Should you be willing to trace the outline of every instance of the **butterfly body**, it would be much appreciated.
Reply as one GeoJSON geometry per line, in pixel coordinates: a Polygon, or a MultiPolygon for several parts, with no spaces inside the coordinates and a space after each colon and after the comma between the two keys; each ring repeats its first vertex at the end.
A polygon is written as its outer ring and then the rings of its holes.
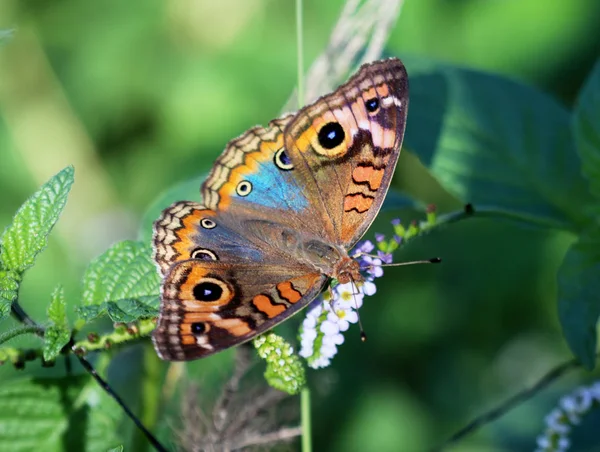
{"type": "Polygon", "coordinates": [[[202,357],[252,338],[294,314],[316,297],[331,277],[342,283],[363,281],[358,262],[349,256],[349,251],[373,221],[385,197],[400,151],[408,104],[408,86],[405,68],[397,58],[365,65],[344,85],[296,113],[271,121],[267,127],[255,127],[230,142],[217,160],[202,187],[203,204],[186,201],[175,203],[164,211],[154,226],[154,258],[163,277],[160,317],[152,339],[161,358],[172,360],[187,360],[202,357]]]}

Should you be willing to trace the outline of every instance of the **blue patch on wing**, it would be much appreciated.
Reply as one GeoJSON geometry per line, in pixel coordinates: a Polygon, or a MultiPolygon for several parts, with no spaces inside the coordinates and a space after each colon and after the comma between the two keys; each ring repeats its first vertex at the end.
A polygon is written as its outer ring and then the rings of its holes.
{"type": "Polygon", "coordinates": [[[278,168],[271,159],[265,162],[261,162],[259,171],[245,176],[244,179],[251,182],[253,188],[251,193],[241,198],[237,193],[232,196],[237,202],[247,202],[270,208],[282,210],[291,210],[297,213],[306,209],[310,206],[305,194],[293,174],[294,170],[288,171],[284,171],[278,168]]]}

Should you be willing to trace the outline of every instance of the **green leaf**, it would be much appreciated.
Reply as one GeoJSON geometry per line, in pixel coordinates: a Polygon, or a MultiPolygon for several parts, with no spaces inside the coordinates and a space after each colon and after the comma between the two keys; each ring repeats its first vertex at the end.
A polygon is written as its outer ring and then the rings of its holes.
{"type": "Polygon", "coordinates": [[[13,219],[12,224],[6,228],[0,240],[0,267],[19,273],[23,272],[32,265],[37,254],[44,249],[47,244],[47,238],[58,219],[66,203],[68,194],[73,183],[74,171],[73,167],[69,166],[58,173],[47,182],[19,208],[13,219]]]}
{"type": "Polygon", "coordinates": [[[465,203],[472,202],[474,206],[508,213],[528,221],[551,227],[579,230],[590,221],[584,210],[593,202],[585,180],[580,172],[580,160],[575,150],[568,111],[552,99],[532,88],[504,78],[464,69],[415,61],[413,66],[407,58],[408,71],[411,76],[411,101],[405,143],[406,147],[415,154],[447,191],[465,203]]]}
{"type": "Polygon", "coordinates": [[[51,296],[51,302],[48,308],[47,313],[49,318],[55,325],[64,327],[68,326],[67,322],[66,303],[64,295],[64,291],[62,287],[58,286],[54,291],[51,296]]]}
{"type": "Polygon", "coordinates": [[[591,192],[598,198],[600,198],[600,61],[599,59],[584,86],[580,92],[573,116],[573,127],[578,151],[582,161],[582,171],[589,180],[591,192]]]}
{"type": "Polygon", "coordinates": [[[88,376],[72,378],[48,379],[21,378],[9,381],[4,381],[0,388],[0,450],[15,452],[38,450],[51,452],[69,450],[106,450],[124,442],[117,435],[118,422],[121,415],[119,408],[88,376]]]}
{"type": "Polygon", "coordinates": [[[71,331],[68,325],[66,311],[66,303],[64,295],[64,290],[60,286],[56,288],[51,297],[51,301],[47,313],[52,323],[46,330],[44,337],[43,356],[45,361],[52,361],[56,359],[65,345],[68,343],[71,337],[71,331]]]}
{"type": "Polygon", "coordinates": [[[397,211],[397,210],[410,208],[414,209],[420,207],[418,202],[408,195],[404,193],[394,189],[390,188],[387,194],[381,209],[382,212],[389,211],[397,211]]]}
{"type": "Polygon", "coordinates": [[[137,299],[150,296],[157,297],[159,290],[160,278],[152,259],[150,246],[141,242],[133,241],[124,241],[116,244],[92,262],[85,273],[84,278],[83,305],[96,305],[108,302],[129,299],[137,299]]]}
{"type": "Polygon", "coordinates": [[[5,382],[0,386],[0,404],[2,408],[0,412],[0,449],[13,452],[41,449],[48,451],[61,450],[62,436],[68,428],[68,419],[62,401],[62,389],[60,384],[52,384],[49,379],[47,386],[29,379],[20,379],[15,381],[5,382]]]}
{"type": "Polygon", "coordinates": [[[123,452],[124,450],[123,444],[119,446],[115,447],[108,450],[107,452],[123,452]]]}
{"type": "Polygon", "coordinates": [[[596,358],[597,336],[596,327],[600,312],[600,229],[597,228],[584,234],[569,249],[558,272],[558,303],[559,319],[568,344],[575,355],[587,369],[594,369],[596,358]]]}
{"type": "Polygon", "coordinates": [[[11,307],[12,303],[16,300],[17,297],[20,279],[19,274],[13,271],[7,270],[0,270],[0,320],[10,315],[11,307]]]}
{"type": "Polygon", "coordinates": [[[133,298],[107,302],[97,305],[82,306],[78,308],[78,313],[84,320],[90,321],[107,313],[113,322],[129,323],[141,319],[148,319],[158,316],[160,300],[158,296],[145,296],[133,299],[133,298]]]}

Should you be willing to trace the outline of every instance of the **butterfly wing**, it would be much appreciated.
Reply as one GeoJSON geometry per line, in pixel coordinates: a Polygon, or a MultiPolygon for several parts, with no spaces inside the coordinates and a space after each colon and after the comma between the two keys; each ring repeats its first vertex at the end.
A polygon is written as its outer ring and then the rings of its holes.
{"type": "Polygon", "coordinates": [[[318,210],[326,213],[335,232],[336,243],[348,249],[362,236],[374,219],[382,204],[390,184],[399,155],[406,122],[408,103],[408,82],[406,70],[400,60],[395,58],[364,65],[350,80],[335,91],[299,111],[286,126],[284,133],[285,147],[298,175],[303,179],[306,193],[318,210]]]}
{"type": "MultiPolygon", "coordinates": [[[[224,151],[215,163],[201,190],[204,204],[209,208],[219,212],[222,221],[232,224],[243,222],[244,218],[258,220],[271,221],[275,220],[291,229],[303,230],[314,235],[333,239],[335,235],[328,217],[313,200],[310,193],[305,190],[305,181],[297,173],[284,148],[284,129],[293,118],[293,115],[288,115],[270,122],[267,127],[254,127],[228,143],[224,151]]],[[[247,229],[241,224],[241,230],[247,229]]]]}
{"type": "Polygon", "coordinates": [[[162,301],[158,323],[152,337],[156,350],[162,359],[180,361],[200,358],[251,339],[291,316],[315,298],[322,288],[327,278],[319,273],[309,273],[305,267],[285,266],[256,263],[245,263],[231,264],[193,259],[176,263],[165,278],[161,291],[162,301]]]}

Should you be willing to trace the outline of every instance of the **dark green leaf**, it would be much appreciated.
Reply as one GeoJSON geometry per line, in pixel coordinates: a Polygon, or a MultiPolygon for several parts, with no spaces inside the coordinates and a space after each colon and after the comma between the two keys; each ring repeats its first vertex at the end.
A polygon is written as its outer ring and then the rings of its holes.
{"type": "Polygon", "coordinates": [[[62,349],[69,341],[71,336],[71,332],[68,326],[66,311],[66,303],[62,287],[57,287],[51,297],[51,302],[47,311],[51,324],[46,330],[44,337],[43,356],[45,361],[51,361],[56,359],[62,349]]]}
{"type": "Polygon", "coordinates": [[[580,160],[575,150],[570,125],[570,113],[549,97],[531,88],[507,79],[474,71],[439,65],[407,64],[411,78],[411,100],[405,144],[431,172],[445,189],[463,202],[490,209],[510,213],[529,221],[557,228],[579,229],[589,221],[584,209],[593,201],[580,171],[580,160]]]}
{"type": "Polygon", "coordinates": [[[409,196],[403,193],[393,189],[390,189],[387,194],[381,209],[383,211],[394,211],[402,209],[413,208],[419,208],[419,203],[409,196]]]}
{"type": "Polygon", "coordinates": [[[0,240],[0,266],[6,269],[21,273],[32,265],[37,254],[44,249],[47,244],[47,238],[59,217],[66,203],[68,194],[72,185],[74,172],[73,167],[69,166],[58,173],[47,182],[21,206],[15,215],[11,224],[5,230],[0,240]]]}
{"type": "Polygon", "coordinates": [[[571,246],[567,253],[558,273],[558,298],[559,318],[566,340],[575,355],[588,370],[594,368],[597,342],[596,326],[600,313],[600,230],[596,229],[581,236],[578,241],[571,246]]]}
{"type": "Polygon", "coordinates": [[[112,301],[150,296],[157,297],[159,290],[159,276],[151,257],[151,247],[141,242],[131,241],[124,241],[116,244],[92,262],[85,273],[84,280],[83,305],[95,305],[112,301]]]}
{"type": "Polygon", "coordinates": [[[140,319],[146,319],[156,317],[158,314],[160,300],[157,295],[152,296],[145,296],[133,299],[125,299],[107,302],[96,305],[82,306],[78,308],[78,312],[81,317],[87,321],[89,321],[102,315],[108,314],[113,322],[119,322],[128,323],[140,319]]]}
{"type": "Polygon", "coordinates": [[[573,125],[578,151],[582,161],[582,170],[590,182],[590,187],[593,194],[600,199],[600,61],[599,59],[592,72],[580,93],[578,98],[573,117],[573,125]]]}
{"type": "Polygon", "coordinates": [[[19,286],[20,278],[19,274],[13,271],[0,270],[0,319],[7,317],[10,313],[12,303],[16,300],[19,286]]]}
{"type": "Polygon", "coordinates": [[[0,388],[0,450],[15,452],[37,450],[41,451],[86,450],[106,450],[123,442],[116,434],[119,417],[121,413],[118,406],[90,378],[86,377],[51,379],[39,379],[23,378],[3,382],[0,388]]]}

